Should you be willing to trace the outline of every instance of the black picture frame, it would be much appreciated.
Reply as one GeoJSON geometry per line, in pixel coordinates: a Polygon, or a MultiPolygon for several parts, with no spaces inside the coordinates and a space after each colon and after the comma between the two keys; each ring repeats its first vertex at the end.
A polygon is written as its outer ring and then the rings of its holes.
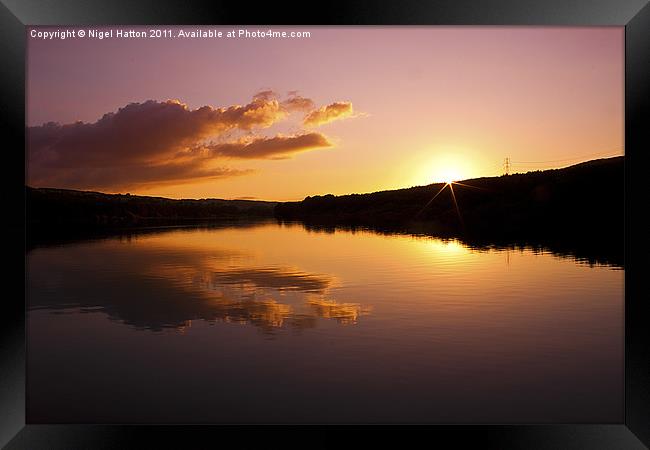
{"type": "MultiPolygon", "coordinates": [[[[643,192],[634,190],[644,182],[644,158],[648,148],[648,124],[642,119],[648,116],[650,93],[650,7],[647,0],[507,0],[473,1],[465,0],[425,1],[410,0],[373,2],[353,1],[319,2],[283,9],[274,2],[252,6],[244,2],[161,0],[132,1],[124,0],[3,0],[0,4],[0,120],[5,163],[2,179],[2,195],[6,214],[2,220],[5,231],[5,291],[2,302],[0,345],[0,445],[8,449],[133,448],[190,448],[193,443],[210,442],[215,446],[230,434],[250,444],[253,438],[280,445],[292,438],[276,428],[206,425],[148,426],[122,425],[31,425],[25,423],[25,264],[25,173],[24,169],[25,115],[25,63],[26,25],[162,24],[377,25],[460,25],[625,26],[625,224],[625,415],[619,424],[505,425],[432,425],[399,433],[399,439],[419,437],[434,445],[442,440],[454,443],[454,447],[493,448],[633,449],[650,447],[650,349],[645,322],[647,296],[643,295],[643,266],[638,263],[645,252],[645,227],[637,219],[644,203],[643,192]]],[[[338,444],[338,431],[329,427],[326,434],[319,434],[318,445],[338,444]]],[[[397,435],[401,427],[374,427],[372,433],[397,435]]]]}

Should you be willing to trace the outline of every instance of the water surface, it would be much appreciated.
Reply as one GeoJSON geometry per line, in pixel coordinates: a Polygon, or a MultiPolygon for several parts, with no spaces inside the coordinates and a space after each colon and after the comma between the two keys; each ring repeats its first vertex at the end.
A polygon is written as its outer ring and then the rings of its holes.
{"type": "Polygon", "coordinates": [[[531,249],[473,249],[456,240],[356,231],[316,232],[295,224],[260,223],[216,228],[173,229],[31,249],[27,256],[28,332],[27,422],[121,423],[296,422],[397,422],[462,423],[621,422],[623,415],[623,270],[615,266],[595,265],[531,249]]]}

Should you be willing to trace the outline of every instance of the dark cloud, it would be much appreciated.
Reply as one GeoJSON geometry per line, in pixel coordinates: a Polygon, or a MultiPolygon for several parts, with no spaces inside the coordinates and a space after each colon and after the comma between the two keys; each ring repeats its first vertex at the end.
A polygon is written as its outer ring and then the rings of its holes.
{"type": "Polygon", "coordinates": [[[351,116],[353,112],[352,102],[336,102],[310,112],[304,119],[303,125],[312,127],[319,126],[333,121],[351,116]]]}
{"type": "Polygon", "coordinates": [[[310,133],[293,136],[277,136],[270,138],[257,138],[250,141],[243,141],[231,143],[215,144],[205,147],[213,154],[232,158],[253,159],[285,159],[289,157],[293,154],[318,148],[324,148],[333,146],[325,136],[319,133],[310,133]]]}
{"type": "Polygon", "coordinates": [[[132,103],[113,113],[105,114],[98,122],[61,125],[54,123],[28,128],[28,144],[30,155],[38,162],[44,162],[53,167],[102,166],[107,163],[120,165],[159,160],[210,136],[217,136],[232,129],[250,130],[255,127],[269,127],[284,117],[285,113],[276,100],[264,100],[259,98],[244,106],[231,106],[227,108],[214,108],[208,105],[191,111],[186,105],[174,100],[164,102],[148,101],[144,103],[132,103]]]}
{"type": "MultiPolygon", "coordinates": [[[[102,190],[138,188],[149,185],[182,184],[198,180],[203,180],[227,178],[249,174],[253,170],[240,170],[224,167],[217,167],[213,168],[205,167],[205,161],[200,159],[186,161],[177,161],[158,164],[139,165],[96,167],[70,168],[45,171],[40,177],[35,185],[64,187],[74,189],[98,189],[102,190]]],[[[31,175],[29,179],[35,179],[31,175]]]]}
{"type": "Polygon", "coordinates": [[[152,183],[179,183],[212,178],[228,177],[249,173],[216,166],[219,157],[277,159],[285,158],[294,153],[332,145],[322,134],[314,133],[291,136],[262,137],[219,144],[204,144],[207,140],[227,137],[232,131],[251,133],[271,126],[283,119],[292,111],[307,110],[313,107],[313,101],[293,93],[281,103],[274,91],[259,91],[248,104],[223,107],[204,106],[193,110],[178,100],[158,101],[150,100],[143,103],[132,103],[105,115],[94,123],[79,122],[68,124],[49,123],[27,128],[28,162],[28,184],[35,186],[51,186],[83,189],[128,187],[152,183]],[[209,151],[194,151],[198,147],[209,151]]]}

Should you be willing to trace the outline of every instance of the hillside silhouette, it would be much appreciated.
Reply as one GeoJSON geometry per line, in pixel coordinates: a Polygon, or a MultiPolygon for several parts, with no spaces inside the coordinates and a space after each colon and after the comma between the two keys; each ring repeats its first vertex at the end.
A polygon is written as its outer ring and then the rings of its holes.
{"type": "Polygon", "coordinates": [[[27,225],[34,228],[71,227],[144,226],[218,220],[228,220],[241,218],[272,217],[276,203],[252,200],[188,199],[173,199],[125,194],[107,194],[94,192],[59,189],[26,187],[26,199],[27,225]]]}

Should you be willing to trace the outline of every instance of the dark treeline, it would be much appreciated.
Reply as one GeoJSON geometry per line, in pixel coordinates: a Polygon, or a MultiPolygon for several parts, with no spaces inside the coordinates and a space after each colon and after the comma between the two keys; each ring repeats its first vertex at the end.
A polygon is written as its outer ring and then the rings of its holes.
{"type": "Polygon", "coordinates": [[[63,227],[68,229],[77,228],[166,225],[200,221],[225,220],[244,218],[272,217],[275,203],[249,200],[223,200],[219,199],[181,200],[124,194],[110,194],[60,189],[34,188],[26,187],[26,217],[28,226],[34,229],[63,227]]]}
{"type": "Polygon", "coordinates": [[[560,253],[582,253],[586,258],[623,265],[624,189],[624,157],[617,157],[591,161],[566,168],[468,180],[453,184],[453,191],[442,183],[425,186],[364,194],[312,196],[298,202],[279,203],[275,208],[275,216],[282,221],[301,221],[307,226],[319,229],[342,227],[352,228],[361,227],[387,232],[407,232],[460,238],[465,242],[479,246],[519,244],[533,246],[556,247],[560,253]]]}

